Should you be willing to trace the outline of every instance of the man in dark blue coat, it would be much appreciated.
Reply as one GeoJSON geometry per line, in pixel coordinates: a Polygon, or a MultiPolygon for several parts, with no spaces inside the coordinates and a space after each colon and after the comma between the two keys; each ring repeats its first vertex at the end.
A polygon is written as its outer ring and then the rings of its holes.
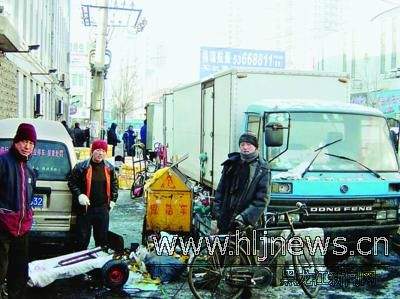
{"type": "Polygon", "coordinates": [[[213,216],[217,221],[218,229],[220,233],[227,233],[235,227],[242,227],[246,225],[256,226],[256,224],[261,218],[268,202],[268,187],[270,179],[269,170],[265,161],[260,157],[258,149],[258,141],[256,135],[250,132],[243,133],[239,140],[240,153],[237,152],[228,154],[228,159],[222,163],[223,167],[222,175],[216,191],[213,209],[213,216]]]}
{"type": "Polygon", "coordinates": [[[140,130],[140,140],[143,145],[143,157],[146,161],[147,159],[147,122],[146,118],[143,122],[143,124],[140,130]]]}
{"type": "Polygon", "coordinates": [[[133,125],[129,125],[127,130],[124,132],[123,137],[125,151],[127,154],[127,156],[133,156],[135,155],[135,151],[133,146],[135,143],[136,139],[136,135],[133,129],[133,125]]]}
{"type": "Polygon", "coordinates": [[[26,298],[26,286],[28,279],[28,237],[33,221],[33,212],[31,206],[31,201],[36,178],[32,169],[27,165],[27,161],[31,156],[35,147],[37,138],[35,129],[32,124],[24,123],[19,125],[10,150],[0,155],[0,298],[5,298],[5,280],[7,279],[8,299],[17,298],[26,298]]]}

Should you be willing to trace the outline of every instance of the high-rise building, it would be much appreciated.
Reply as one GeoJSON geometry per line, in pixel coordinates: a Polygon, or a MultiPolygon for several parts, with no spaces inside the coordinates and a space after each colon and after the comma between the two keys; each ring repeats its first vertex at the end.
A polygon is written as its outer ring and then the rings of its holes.
{"type": "Polygon", "coordinates": [[[2,80],[0,84],[1,101],[0,112],[0,118],[13,117],[25,117],[29,118],[38,117],[49,119],[64,119],[68,117],[66,109],[69,99],[69,42],[70,8],[69,1],[32,1],[22,0],[18,1],[8,0],[1,0],[0,5],[0,63],[2,71],[2,80]]]}
{"type": "Polygon", "coordinates": [[[273,48],[279,50],[284,51],[286,55],[286,67],[290,69],[316,69],[318,61],[323,62],[320,58],[326,50],[321,44],[321,40],[330,35],[342,30],[343,26],[348,22],[348,1],[342,0],[310,0],[306,1],[284,0],[272,0],[267,2],[269,3],[269,9],[268,18],[271,25],[270,29],[264,37],[265,44],[269,44],[273,48]]]}
{"type": "Polygon", "coordinates": [[[91,27],[85,27],[82,21],[81,10],[81,0],[71,0],[71,19],[76,20],[71,25],[70,52],[70,93],[71,97],[70,116],[72,122],[81,122],[85,121],[89,122],[90,116],[91,94],[91,79],[89,59],[91,48],[92,50],[94,40],[90,38],[91,27]]]}

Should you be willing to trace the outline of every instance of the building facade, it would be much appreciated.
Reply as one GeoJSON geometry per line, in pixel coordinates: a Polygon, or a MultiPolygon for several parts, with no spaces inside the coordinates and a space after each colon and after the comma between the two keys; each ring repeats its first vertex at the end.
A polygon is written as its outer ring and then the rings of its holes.
{"type": "Polygon", "coordinates": [[[1,97],[0,118],[14,117],[29,118],[42,118],[56,120],[68,119],[69,91],[69,75],[70,1],[31,0],[0,0],[0,68],[2,72],[2,78],[0,82],[0,93],[1,97]]]}
{"type": "Polygon", "coordinates": [[[81,0],[71,0],[71,19],[77,21],[71,23],[70,54],[71,52],[70,69],[70,90],[71,98],[70,115],[71,123],[79,122],[83,129],[89,122],[90,116],[91,94],[91,78],[89,58],[90,52],[94,46],[94,40],[95,34],[92,32],[90,27],[85,27],[82,21],[82,17],[81,0]]]}

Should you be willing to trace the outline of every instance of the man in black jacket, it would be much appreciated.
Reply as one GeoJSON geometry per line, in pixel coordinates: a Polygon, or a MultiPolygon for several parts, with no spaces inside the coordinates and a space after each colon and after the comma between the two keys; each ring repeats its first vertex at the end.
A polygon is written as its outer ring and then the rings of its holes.
{"type": "Polygon", "coordinates": [[[109,224],[109,213],[113,208],[118,197],[118,182],[114,168],[108,161],[104,160],[107,150],[107,143],[103,140],[95,140],[91,148],[92,154],[91,158],[76,165],[73,170],[69,180],[68,185],[73,195],[74,204],[77,209],[77,238],[78,244],[77,249],[78,251],[87,249],[90,241],[91,231],[93,225],[93,233],[96,246],[103,246],[107,245],[107,236],[109,224]]]}
{"type": "Polygon", "coordinates": [[[122,141],[118,138],[118,136],[116,132],[117,125],[116,123],[112,123],[111,126],[107,132],[107,143],[111,145],[112,145],[112,156],[116,155],[115,154],[115,147],[118,146],[116,145],[122,141]]]}
{"type": "Polygon", "coordinates": [[[216,191],[213,209],[213,215],[217,222],[218,229],[220,233],[226,233],[235,227],[241,227],[247,225],[255,226],[260,219],[268,203],[268,198],[269,170],[265,161],[259,156],[258,147],[258,141],[256,135],[251,132],[247,132],[242,134],[239,140],[240,153],[237,152],[228,154],[228,159],[222,163],[223,167],[222,175],[216,191]]]}

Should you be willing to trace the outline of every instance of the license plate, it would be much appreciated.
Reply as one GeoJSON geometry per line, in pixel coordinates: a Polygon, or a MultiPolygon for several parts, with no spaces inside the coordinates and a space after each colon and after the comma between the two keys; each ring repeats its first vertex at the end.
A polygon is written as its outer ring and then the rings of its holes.
{"type": "Polygon", "coordinates": [[[31,207],[34,208],[43,208],[43,195],[34,195],[31,202],[31,207]]]}

